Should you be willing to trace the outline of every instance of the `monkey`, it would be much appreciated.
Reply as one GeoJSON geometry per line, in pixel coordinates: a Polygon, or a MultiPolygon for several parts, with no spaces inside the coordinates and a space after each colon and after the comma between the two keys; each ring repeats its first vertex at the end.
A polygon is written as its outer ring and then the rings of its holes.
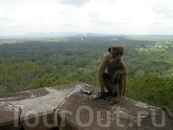
{"type": "Polygon", "coordinates": [[[161,109],[165,111],[170,119],[173,119],[173,114],[168,107],[164,106],[161,106],[161,109]]]}
{"type": "Polygon", "coordinates": [[[112,45],[108,47],[108,51],[104,53],[102,57],[102,61],[99,68],[98,73],[98,78],[100,89],[100,91],[99,96],[93,99],[96,100],[105,99],[105,97],[111,95],[116,91],[117,93],[117,97],[112,99],[110,102],[111,105],[117,102],[121,101],[122,97],[124,95],[126,87],[126,81],[127,69],[123,59],[124,46],[122,45],[112,45]],[[105,91],[105,87],[108,91],[106,94],[105,91]]]}

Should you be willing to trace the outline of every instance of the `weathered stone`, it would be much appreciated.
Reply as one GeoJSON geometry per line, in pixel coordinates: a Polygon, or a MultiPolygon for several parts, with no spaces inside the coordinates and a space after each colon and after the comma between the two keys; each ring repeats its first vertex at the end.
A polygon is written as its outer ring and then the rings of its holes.
{"type": "Polygon", "coordinates": [[[26,130],[41,130],[48,129],[71,130],[122,130],[144,130],[148,129],[157,130],[161,129],[166,130],[173,130],[173,121],[168,118],[161,109],[153,106],[148,105],[144,103],[127,98],[125,98],[120,102],[114,105],[109,105],[109,101],[112,97],[107,98],[105,101],[92,101],[98,92],[99,89],[83,83],[80,83],[76,84],[63,85],[55,87],[47,87],[45,88],[27,91],[17,93],[0,98],[0,129],[9,130],[22,128],[26,130]],[[80,92],[81,88],[83,90],[94,90],[94,94],[87,94],[80,92]]]}

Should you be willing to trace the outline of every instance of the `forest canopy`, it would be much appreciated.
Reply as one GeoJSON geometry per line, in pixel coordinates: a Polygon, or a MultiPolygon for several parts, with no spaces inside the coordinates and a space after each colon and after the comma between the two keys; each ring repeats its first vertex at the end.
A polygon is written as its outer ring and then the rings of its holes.
{"type": "Polygon", "coordinates": [[[129,72],[128,77],[127,96],[137,100],[143,101],[157,106],[166,105],[173,110],[173,61],[173,37],[149,36],[115,36],[93,37],[66,37],[65,38],[59,37],[38,38],[4,39],[0,39],[0,95],[8,94],[20,91],[31,89],[54,86],[71,83],[82,82],[98,87],[97,74],[98,68],[101,60],[102,54],[106,51],[108,46],[114,44],[124,44],[125,46],[124,60],[127,66],[129,72]]]}

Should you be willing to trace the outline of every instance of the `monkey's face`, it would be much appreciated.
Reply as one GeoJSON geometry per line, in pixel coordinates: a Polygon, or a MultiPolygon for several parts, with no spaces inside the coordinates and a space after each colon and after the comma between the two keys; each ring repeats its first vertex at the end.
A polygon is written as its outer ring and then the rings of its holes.
{"type": "Polygon", "coordinates": [[[114,63],[119,64],[121,61],[121,59],[123,55],[123,50],[122,49],[118,49],[118,47],[110,48],[109,46],[108,50],[110,57],[114,59],[114,63]]]}
{"type": "Polygon", "coordinates": [[[113,54],[114,59],[115,57],[115,63],[118,64],[121,62],[121,59],[123,55],[123,52],[118,51],[114,51],[113,54]]]}

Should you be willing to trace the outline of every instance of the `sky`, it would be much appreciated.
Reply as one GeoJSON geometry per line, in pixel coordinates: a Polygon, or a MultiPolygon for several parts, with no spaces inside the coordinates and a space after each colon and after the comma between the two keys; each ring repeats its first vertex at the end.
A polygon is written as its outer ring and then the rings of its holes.
{"type": "Polygon", "coordinates": [[[95,33],[118,34],[135,34],[139,35],[144,34],[162,34],[169,35],[173,34],[173,0],[0,0],[0,35],[23,35],[28,33],[41,32],[49,33],[50,32],[82,32],[95,33]]]}

